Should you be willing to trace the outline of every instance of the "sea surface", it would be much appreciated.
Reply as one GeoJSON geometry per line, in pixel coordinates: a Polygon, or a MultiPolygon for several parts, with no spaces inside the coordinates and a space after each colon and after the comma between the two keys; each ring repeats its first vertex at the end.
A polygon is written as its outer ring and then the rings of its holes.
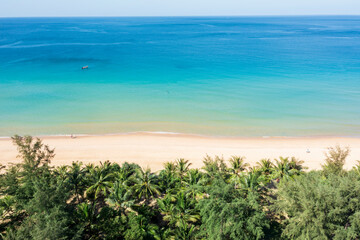
{"type": "Polygon", "coordinates": [[[220,136],[360,136],[360,16],[315,16],[311,17],[208,17],[124,18],[0,18],[0,136],[10,136],[14,134],[51,135],[66,134],[102,134],[144,131],[161,132],[174,132],[220,136]]]}

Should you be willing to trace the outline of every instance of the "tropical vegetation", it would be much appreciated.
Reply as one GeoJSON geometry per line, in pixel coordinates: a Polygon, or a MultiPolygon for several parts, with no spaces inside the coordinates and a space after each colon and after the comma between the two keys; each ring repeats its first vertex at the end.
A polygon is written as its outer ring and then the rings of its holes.
{"type": "Polygon", "coordinates": [[[343,168],[350,149],[337,146],[328,149],[322,170],[308,172],[299,159],[288,157],[280,157],[274,160],[262,159],[254,166],[247,165],[245,157],[234,156],[227,160],[217,156],[205,156],[202,169],[193,169],[189,161],[181,158],[164,164],[164,168],[157,172],[129,163],[120,164],[107,162],[96,165],[74,162],[69,166],[52,167],[51,163],[56,152],[37,138],[14,136],[13,141],[17,147],[22,163],[0,167],[0,239],[148,239],[152,240],[173,239],[346,239],[360,239],[360,163],[350,171],[343,168]]]}

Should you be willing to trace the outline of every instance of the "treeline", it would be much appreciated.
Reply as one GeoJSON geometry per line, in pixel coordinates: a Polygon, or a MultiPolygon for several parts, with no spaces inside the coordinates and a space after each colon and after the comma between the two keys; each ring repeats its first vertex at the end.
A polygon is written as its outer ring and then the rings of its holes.
{"type": "Polygon", "coordinates": [[[125,163],[121,165],[114,163],[106,162],[97,166],[75,162],[68,166],[53,167],[48,166],[55,155],[54,150],[45,145],[37,138],[16,136],[12,139],[17,146],[22,163],[1,168],[0,181],[0,235],[2,239],[130,239],[138,240],[145,239],[354,239],[360,239],[360,164],[349,171],[342,169],[350,149],[337,147],[329,148],[321,171],[304,171],[303,162],[294,158],[264,159],[251,167],[246,163],[244,158],[235,156],[226,161],[220,157],[205,157],[203,169],[193,169],[187,160],[181,159],[166,163],[163,170],[154,173],[135,164],[125,163]]]}

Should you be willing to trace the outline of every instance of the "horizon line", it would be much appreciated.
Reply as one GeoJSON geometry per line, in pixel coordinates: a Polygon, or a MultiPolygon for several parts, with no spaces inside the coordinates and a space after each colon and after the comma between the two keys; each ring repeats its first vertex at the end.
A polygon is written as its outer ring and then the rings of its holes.
{"type": "Polygon", "coordinates": [[[51,16],[0,16],[0,18],[169,18],[174,17],[174,18],[178,17],[182,18],[195,17],[246,17],[319,17],[330,16],[343,17],[360,16],[360,14],[294,14],[290,15],[282,14],[256,14],[252,15],[170,15],[133,15],[111,16],[92,15],[86,16],[51,16]]]}

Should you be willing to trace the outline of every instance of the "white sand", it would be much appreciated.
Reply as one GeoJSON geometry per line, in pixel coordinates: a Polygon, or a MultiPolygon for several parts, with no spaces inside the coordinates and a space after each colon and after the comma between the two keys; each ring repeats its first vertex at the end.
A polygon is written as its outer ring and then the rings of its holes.
{"type": "MultiPolygon", "coordinates": [[[[273,159],[282,156],[293,156],[305,161],[305,165],[312,169],[319,169],[324,161],[324,153],[327,147],[337,145],[351,147],[351,153],[346,163],[346,168],[350,168],[356,164],[356,160],[360,160],[360,138],[319,137],[307,138],[230,138],[204,137],[188,135],[175,134],[133,133],[135,134],[100,136],[84,136],[73,139],[69,137],[41,137],[44,143],[56,149],[56,155],[51,164],[56,165],[70,164],[74,161],[81,161],[85,163],[93,163],[97,164],[101,161],[109,160],[113,162],[121,163],[126,161],[136,163],[144,167],[148,166],[154,171],[162,169],[163,163],[181,158],[189,159],[193,167],[202,167],[202,163],[203,157],[207,154],[211,156],[217,155],[222,156],[226,159],[232,155],[245,156],[248,163],[253,164],[263,158],[269,158],[273,159]],[[306,153],[308,148],[311,153],[306,153]]],[[[22,160],[16,158],[17,154],[16,148],[12,143],[11,139],[0,139],[0,163],[4,165],[11,163],[16,163],[22,160]]]]}

